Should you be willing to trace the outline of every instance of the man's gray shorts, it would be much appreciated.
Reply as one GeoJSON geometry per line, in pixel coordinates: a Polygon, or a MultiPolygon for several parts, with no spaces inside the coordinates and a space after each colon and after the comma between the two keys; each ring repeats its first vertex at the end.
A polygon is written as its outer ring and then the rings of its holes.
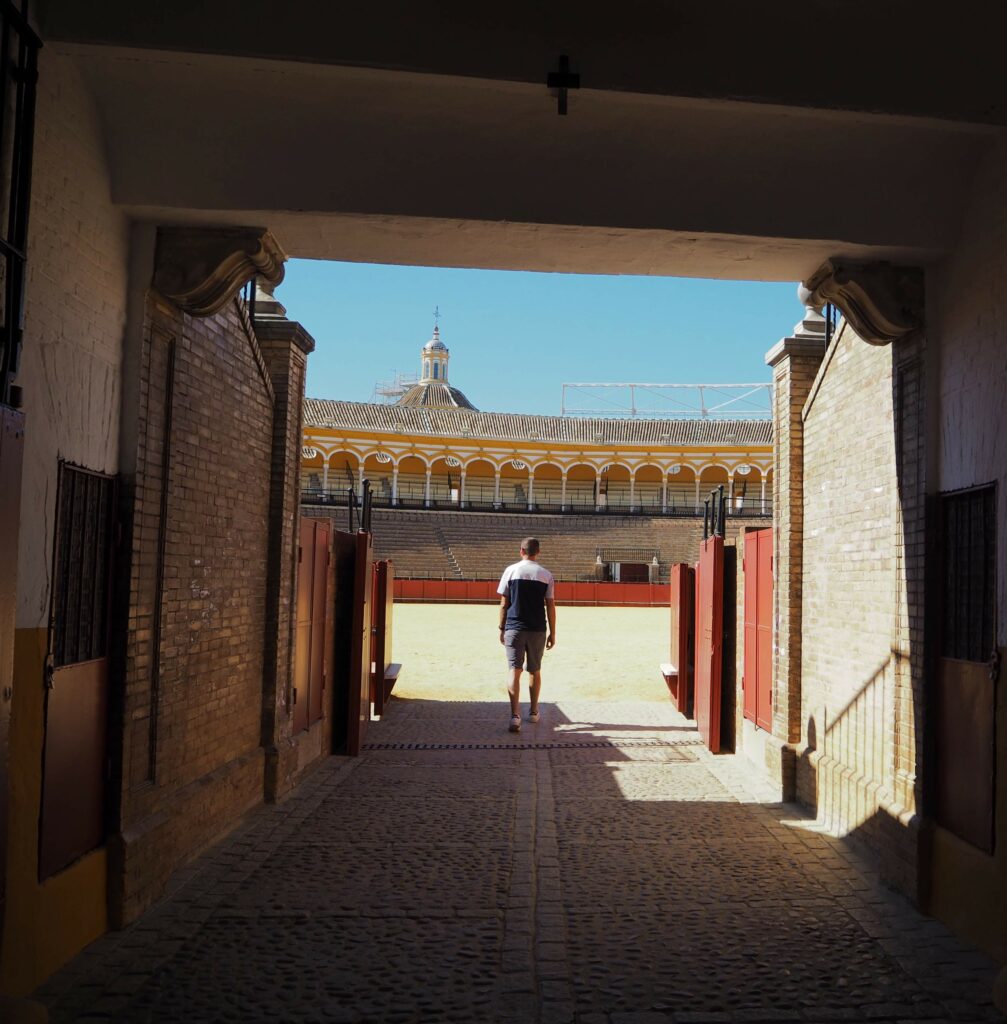
{"type": "Polygon", "coordinates": [[[516,629],[507,629],[504,634],[504,644],[509,666],[513,669],[525,669],[529,672],[539,672],[546,643],[546,631],[532,631],[516,629]]]}

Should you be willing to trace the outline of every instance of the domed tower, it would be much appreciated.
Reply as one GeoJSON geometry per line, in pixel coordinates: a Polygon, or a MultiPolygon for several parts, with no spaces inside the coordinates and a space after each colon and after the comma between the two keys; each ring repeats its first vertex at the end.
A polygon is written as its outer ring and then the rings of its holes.
{"type": "Polygon", "coordinates": [[[440,337],[439,325],[435,325],[432,336],[423,347],[421,353],[421,374],[419,382],[408,389],[395,404],[400,406],[453,409],[467,409],[475,411],[475,408],[462,392],[448,384],[448,366],[450,355],[449,350],[440,337]]]}
{"type": "Polygon", "coordinates": [[[422,352],[422,366],[421,383],[437,382],[448,383],[448,366],[450,355],[449,351],[440,338],[439,325],[435,325],[432,338],[424,345],[422,352]]]}

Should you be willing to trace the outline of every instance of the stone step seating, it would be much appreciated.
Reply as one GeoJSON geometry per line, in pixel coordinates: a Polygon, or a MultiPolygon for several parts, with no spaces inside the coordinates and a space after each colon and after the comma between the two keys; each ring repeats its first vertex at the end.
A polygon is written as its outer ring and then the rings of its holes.
{"type": "Polygon", "coordinates": [[[542,561],[560,580],[593,580],[597,548],[642,548],[660,551],[660,582],[668,581],[668,566],[674,561],[696,561],[702,526],[699,521],[610,516],[564,516],[374,509],[372,515],[375,554],[381,558],[393,558],[399,578],[458,578],[436,536],[439,527],[466,579],[496,579],[505,566],[517,560],[520,539],[533,534],[542,542],[542,561]]]}

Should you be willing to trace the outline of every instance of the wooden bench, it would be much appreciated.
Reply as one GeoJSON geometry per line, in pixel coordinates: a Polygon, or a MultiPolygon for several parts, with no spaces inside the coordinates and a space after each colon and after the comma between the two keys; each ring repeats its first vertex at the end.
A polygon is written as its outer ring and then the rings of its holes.
{"type": "Polygon", "coordinates": [[[660,671],[669,689],[673,696],[677,697],[679,684],[679,672],[676,666],[669,662],[660,664],[660,671]]]}
{"type": "Polygon", "coordinates": [[[390,663],[386,668],[384,674],[384,687],[385,699],[390,695],[403,666],[399,663],[390,663]]]}

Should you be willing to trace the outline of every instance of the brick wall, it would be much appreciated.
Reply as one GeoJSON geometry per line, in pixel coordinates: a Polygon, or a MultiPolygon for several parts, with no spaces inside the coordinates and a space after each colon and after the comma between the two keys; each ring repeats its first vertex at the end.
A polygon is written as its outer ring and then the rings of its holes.
{"type": "Polygon", "coordinates": [[[845,833],[856,831],[873,846],[889,879],[911,894],[916,890],[915,782],[917,773],[912,716],[922,679],[922,622],[922,447],[924,435],[921,341],[912,339],[889,347],[864,344],[845,323],[830,347],[805,408],[800,743],[797,771],[798,797],[831,826],[845,833]]]}
{"type": "Polygon", "coordinates": [[[135,487],[126,497],[133,507],[128,647],[126,651],[121,825],[116,844],[114,918],[127,921],[159,893],[170,871],[210,841],[263,795],[262,696],[266,654],[266,603],[273,440],[273,390],[260,351],[234,303],[213,317],[192,318],[150,293],[140,368],[140,409],[135,487]]]}
{"type": "MultiPolygon", "coordinates": [[[[274,390],[273,446],[270,483],[270,509],[269,588],[267,592],[266,653],[262,698],[262,741],[266,751],[265,798],[273,800],[291,788],[299,771],[331,748],[332,715],[330,711],[305,734],[291,735],[292,694],[296,628],[295,624],[298,559],[298,526],[300,519],[300,470],[304,388],[308,355],[315,344],[299,324],[282,318],[282,307],[270,298],[259,306],[260,311],[276,311],[257,322],[256,331],[274,390]]],[[[333,687],[328,687],[327,702],[331,706],[333,687]]]]}
{"type": "Polygon", "coordinates": [[[796,327],[794,336],[782,340],[767,354],[766,361],[774,370],[774,469],[773,478],[774,522],[774,576],[773,611],[774,626],[772,734],[760,734],[758,748],[749,751],[779,787],[782,799],[793,800],[795,791],[795,751],[801,735],[802,582],[805,493],[804,467],[806,458],[803,409],[812,388],[824,353],[824,341],[810,321],[804,321],[796,327]]]}

